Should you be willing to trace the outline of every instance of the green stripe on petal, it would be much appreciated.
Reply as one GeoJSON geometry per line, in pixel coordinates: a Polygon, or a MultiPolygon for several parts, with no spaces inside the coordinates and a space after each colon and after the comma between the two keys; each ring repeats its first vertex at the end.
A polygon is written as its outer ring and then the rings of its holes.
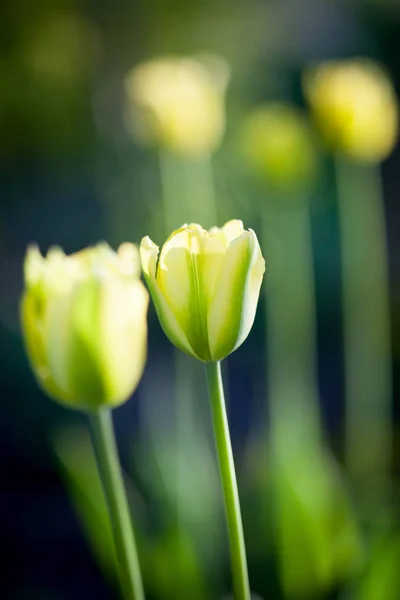
{"type": "Polygon", "coordinates": [[[56,381],[68,390],[71,405],[88,410],[93,410],[108,403],[100,358],[98,334],[99,326],[100,283],[94,276],[78,284],[70,294],[63,296],[55,297],[48,306],[48,321],[47,350],[50,367],[56,381]]]}
{"type": "Polygon", "coordinates": [[[140,251],[143,272],[147,284],[163,331],[175,346],[187,354],[196,358],[199,358],[191,346],[179,322],[160,289],[156,279],[157,263],[158,259],[159,249],[147,236],[141,240],[140,251]]]}
{"type": "Polygon", "coordinates": [[[210,360],[207,335],[206,310],[200,276],[201,237],[206,233],[200,226],[193,225],[184,230],[179,230],[167,240],[161,251],[156,276],[156,282],[158,287],[182,328],[188,341],[196,356],[203,360],[210,360]]]}
{"type": "Polygon", "coordinates": [[[42,312],[38,299],[34,293],[29,291],[22,297],[20,309],[26,351],[33,371],[37,381],[42,388],[54,399],[66,398],[66,394],[54,380],[48,365],[44,337],[44,330],[42,312]]]}
{"type": "Polygon", "coordinates": [[[214,361],[221,360],[241,345],[248,335],[253,324],[265,265],[256,236],[252,230],[244,232],[231,242],[221,268],[214,296],[209,307],[208,318],[208,327],[211,356],[214,361]]]}
{"type": "Polygon", "coordinates": [[[83,282],[77,285],[73,295],[71,319],[71,339],[68,360],[69,385],[75,397],[80,398],[82,405],[95,408],[109,403],[109,399],[104,378],[103,365],[101,361],[101,340],[99,340],[99,332],[101,328],[101,301],[102,283],[98,277],[92,276],[83,282]]]}
{"type": "Polygon", "coordinates": [[[201,228],[189,232],[189,256],[191,263],[191,268],[190,281],[191,289],[190,304],[191,308],[190,321],[191,325],[189,337],[192,346],[203,361],[208,361],[211,359],[208,341],[207,312],[207,296],[203,278],[204,268],[203,240],[208,236],[207,232],[201,228]]]}

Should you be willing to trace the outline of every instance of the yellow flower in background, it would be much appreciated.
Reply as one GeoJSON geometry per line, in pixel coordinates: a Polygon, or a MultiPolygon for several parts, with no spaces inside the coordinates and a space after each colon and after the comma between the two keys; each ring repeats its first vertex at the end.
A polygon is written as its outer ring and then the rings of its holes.
{"type": "Polygon", "coordinates": [[[163,147],[178,154],[201,155],[211,152],[220,144],[225,128],[225,92],[229,77],[229,68],[223,59],[212,55],[197,59],[182,57],[166,57],[142,63],[129,72],[126,78],[127,114],[127,124],[136,138],[140,141],[163,147]]]}
{"type": "Polygon", "coordinates": [[[123,244],[116,253],[107,244],[100,244],[67,257],[60,248],[51,248],[45,259],[35,246],[28,249],[25,262],[25,290],[21,304],[21,319],[26,348],[31,365],[38,382],[49,395],[61,402],[77,409],[94,410],[103,406],[116,406],[127,400],[139,383],[145,364],[147,349],[147,321],[148,293],[140,279],[140,262],[138,248],[131,244],[123,244]]]}
{"type": "Polygon", "coordinates": [[[306,118],[300,110],[290,104],[280,103],[262,104],[247,115],[243,125],[242,138],[243,150],[250,166],[269,182],[272,187],[280,189],[286,189],[306,185],[315,178],[317,167],[317,155],[313,136],[306,118]]]}
{"type": "Polygon", "coordinates": [[[358,59],[353,60],[329,62],[309,71],[304,78],[304,88],[314,114],[315,120],[327,144],[331,149],[363,162],[380,162],[391,153],[396,143],[398,134],[398,103],[392,83],[380,66],[370,61],[358,59]]]}
{"type": "Polygon", "coordinates": [[[184,352],[205,362],[221,360],[241,345],[247,337],[254,321],[265,265],[256,235],[252,230],[244,231],[242,221],[234,220],[227,223],[220,229],[215,227],[207,231],[198,224],[184,225],[168,238],[161,250],[147,237],[143,238],[140,249],[143,270],[162,328],[172,343],[184,352]]]}

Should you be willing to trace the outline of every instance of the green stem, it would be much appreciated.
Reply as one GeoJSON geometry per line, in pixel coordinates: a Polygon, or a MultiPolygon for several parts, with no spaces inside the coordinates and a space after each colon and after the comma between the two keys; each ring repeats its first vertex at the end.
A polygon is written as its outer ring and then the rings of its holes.
{"type": "Polygon", "coordinates": [[[97,412],[92,414],[90,418],[93,440],[97,464],[109,512],[119,564],[120,574],[120,581],[123,595],[126,600],[145,600],[139,563],[122,473],[119,461],[111,414],[110,409],[101,409],[97,412]]]}
{"type": "Polygon", "coordinates": [[[185,222],[189,223],[194,222],[201,224],[205,229],[218,224],[218,213],[211,156],[207,155],[194,159],[177,157],[166,151],[162,151],[159,156],[161,187],[166,235],[168,236],[185,222]]]}
{"type": "Polygon", "coordinates": [[[274,421],[289,409],[293,412],[293,405],[303,412],[317,419],[318,403],[316,368],[316,350],[315,293],[310,221],[308,205],[298,198],[297,206],[286,212],[265,212],[262,219],[263,229],[263,243],[272,265],[275,262],[276,274],[270,274],[270,285],[265,303],[266,311],[266,335],[268,343],[268,384],[270,395],[270,403],[271,417],[274,421]],[[275,237],[275,247],[269,251],[271,234],[275,237]]]}
{"type": "Polygon", "coordinates": [[[250,592],[244,538],[235,470],[224,397],[220,362],[206,364],[205,366],[217,451],[224,496],[225,508],[230,546],[231,560],[235,600],[250,600],[250,592]]]}
{"type": "Polygon", "coordinates": [[[336,171],[342,256],[342,283],[344,322],[344,341],[346,408],[346,462],[351,475],[356,478],[378,480],[385,486],[390,473],[392,434],[391,416],[392,404],[392,389],[389,286],[385,213],[379,165],[361,166],[336,157],[336,171]]]}

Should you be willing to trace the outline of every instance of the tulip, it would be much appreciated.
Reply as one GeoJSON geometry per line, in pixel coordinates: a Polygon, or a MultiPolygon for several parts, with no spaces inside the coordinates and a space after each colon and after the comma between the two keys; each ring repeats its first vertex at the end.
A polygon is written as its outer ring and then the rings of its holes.
{"type": "Polygon", "coordinates": [[[379,65],[367,60],[330,61],[306,73],[304,87],[317,125],[326,143],[330,148],[360,162],[373,163],[382,161],[390,154],[396,144],[398,133],[398,104],[393,86],[389,78],[379,65]]]}
{"type": "Polygon", "coordinates": [[[197,224],[184,225],[169,237],[161,250],[147,237],[143,238],[140,249],[143,270],[162,328],[173,344],[185,353],[205,362],[220,361],[240,346],[246,339],[254,321],[265,265],[256,235],[252,230],[244,231],[242,221],[234,220],[225,224],[221,229],[213,228],[207,231],[197,224]]]}
{"type": "Polygon", "coordinates": [[[56,400],[77,409],[94,410],[104,406],[113,407],[126,401],[138,385],[145,365],[147,342],[147,323],[148,293],[139,278],[140,263],[137,248],[130,244],[123,244],[115,254],[106,244],[101,244],[67,257],[60,248],[50,249],[45,259],[35,246],[28,249],[25,262],[25,280],[26,286],[21,305],[21,317],[27,353],[34,373],[41,387],[56,400]]]}
{"type": "Polygon", "coordinates": [[[260,105],[247,115],[243,124],[242,139],[243,150],[249,164],[271,187],[278,190],[287,191],[304,187],[315,179],[317,170],[317,155],[315,142],[309,125],[305,117],[300,110],[290,104],[278,103],[260,105]]]}
{"type": "Polygon", "coordinates": [[[145,600],[137,551],[117,448],[110,409],[126,401],[138,385],[145,364],[147,348],[147,323],[148,293],[139,278],[140,270],[139,252],[133,244],[122,244],[115,254],[107,244],[100,244],[67,257],[60,248],[51,248],[45,259],[35,246],[28,249],[25,262],[25,290],[21,304],[21,319],[27,353],[35,376],[42,388],[54,399],[70,407],[88,412],[98,471],[107,503],[120,568],[119,573],[122,596],[128,600],[145,600]]]}
{"type": "Polygon", "coordinates": [[[184,225],[169,237],[161,250],[147,237],[143,238],[140,248],[142,267],[161,324],[167,336],[178,349],[204,362],[218,459],[223,490],[230,551],[235,600],[251,600],[245,546],[238,491],[224,395],[220,361],[241,345],[249,333],[254,321],[265,265],[256,235],[252,230],[244,231],[242,221],[234,220],[227,223],[220,229],[215,227],[207,231],[197,224],[184,225]]]}
{"type": "Polygon", "coordinates": [[[316,122],[328,148],[334,153],[342,264],[342,276],[346,413],[345,436],[345,459],[347,470],[355,481],[360,477],[375,483],[379,477],[381,491],[389,489],[385,482],[390,481],[392,444],[392,358],[390,334],[390,297],[387,249],[387,228],[380,162],[388,157],[397,143],[399,125],[398,102],[392,81],[383,68],[370,60],[355,59],[325,63],[307,72],[304,81],[304,88],[316,122]]]}
{"type": "Polygon", "coordinates": [[[176,56],[157,59],[140,64],[129,72],[125,80],[127,101],[126,108],[128,128],[137,139],[143,143],[155,145],[181,155],[201,156],[210,153],[220,144],[225,128],[225,115],[224,96],[229,76],[228,65],[220,57],[210,56],[196,59],[176,56]]]}

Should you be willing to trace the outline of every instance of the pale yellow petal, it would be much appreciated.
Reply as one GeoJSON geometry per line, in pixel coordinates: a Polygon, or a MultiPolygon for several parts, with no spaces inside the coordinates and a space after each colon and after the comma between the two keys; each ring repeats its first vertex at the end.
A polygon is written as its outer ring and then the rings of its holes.
{"type": "Polygon", "coordinates": [[[226,223],[222,228],[222,230],[228,241],[231,242],[242,234],[244,230],[243,223],[241,220],[231,220],[226,223]]]}
{"type": "Polygon", "coordinates": [[[164,297],[160,289],[156,280],[157,261],[159,249],[147,236],[142,241],[140,247],[140,252],[143,272],[162,328],[167,336],[174,345],[189,355],[197,357],[186,336],[185,333],[173,311],[164,297]]]}
{"type": "Polygon", "coordinates": [[[117,405],[126,400],[135,390],[141,378],[145,366],[147,351],[147,314],[149,295],[142,282],[138,279],[123,280],[112,275],[102,283],[101,292],[98,337],[98,344],[107,401],[111,405],[117,405]]]}
{"type": "Polygon", "coordinates": [[[130,243],[124,243],[119,246],[116,256],[118,261],[118,267],[121,273],[124,274],[136,277],[140,277],[141,272],[140,255],[138,247],[134,244],[130,243]]]}
{"type": "Polygon", "coordinates": [[[24,264],[24,275],[25,283],[28,288],[34,287],[42,278],[45,260],[41,254],[39,248],[35,245],[30,245],[26,253],[24,264]]]}
{"type": "Polygon", "coordinates": [[[26,292],[21,301],[21,320],[25,347],[31,367],[38,383],[43,389],[47,393],[53,398],[58,400],[62,398],[66,399],[67,393],[59,387],[54,380],[48,362],[44,340],[43,311],[34,294],[30,292],[26,292]]]}
{"type": "Polygon", "coordinates": [[[221,360],[241,345],[248,335],[254,320],[265,265],[256,236],[252,230],[244,232],[230,244],[223,263],[214,296],[210,305],[208,315],[208,326],[210,351],[213,360],[221,360]]]}
{"type": "Polygon", "coordinates": [[[209,360],[206,317],[206,309],[201,280],[201,240],[206,231],[194,227],[178,231],[169,238],[162,248],[156,275],[157,285],[184,332],[189,343],[195,354],[203,360],[209,360]]]}
{"type": "Polygon", "coordinates": [[[201,244],[202,248],[200,265],[201,281],[203,288],[203,293],[205,297],[207,306],[207,311],[211,301],[220,273],[221,266],[228,248],[228,242],[222,230],[216,228],[208,234],[203,236],[201,244]]]}
{"type": "Polygon", "coordinates": [[[156,273],[157,263],[159,252],[159,247],[151,241],[152,240],[147,236],[142,239],[140,247],[140,256],[142,268],[144,274],[146,278],[149,277],[155,280],[156,273]]]}
{"type": "Polygon", "coordinates": [[[190,297],[192,290],[191,284],[192,276],[192,264],[190,252],[190,244],[189,231],[186,229],[170,237],[164,245],[161,251],[156,276],[158,286],[166,300],[184,328],[187,322],[190,318],[190,297]]]}

